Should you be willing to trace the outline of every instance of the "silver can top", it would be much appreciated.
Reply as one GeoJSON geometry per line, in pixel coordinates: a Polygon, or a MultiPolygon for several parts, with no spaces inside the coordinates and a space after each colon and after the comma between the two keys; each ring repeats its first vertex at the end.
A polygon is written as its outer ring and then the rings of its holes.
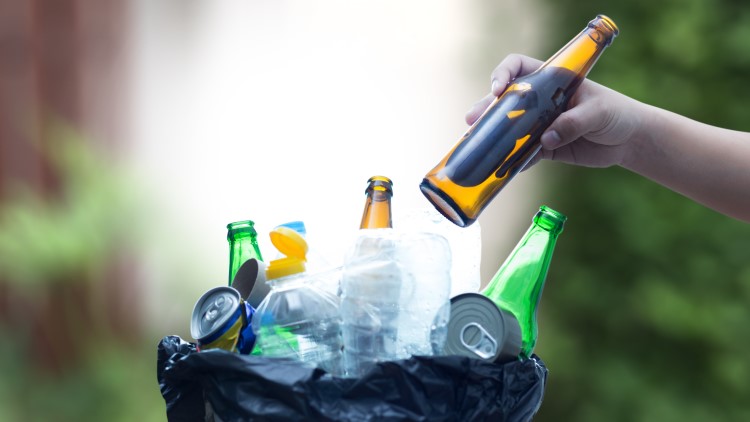
{"type": "Polygon", "coordinates": [[[236,289],[226,286],[219,286],[211,289],[201,296],[201,298],[196,302],[191,319],[191,334],[193,338],[200,342],[202,340],[217,333],[234,314],[240,304],[241,298],[240,294],[236,289]]]}
{"type": "Polygon", "coordinates": [[[494,362],[506,362],[517,358],[521,350],[521,338],[520,325],[514,316],[508,312],[501,310],[497,305],[484,295],[477,293],[465,293],[451,298],[450,318],[447,327],[448,331],[443,354],[466,356],[494,362]]]}

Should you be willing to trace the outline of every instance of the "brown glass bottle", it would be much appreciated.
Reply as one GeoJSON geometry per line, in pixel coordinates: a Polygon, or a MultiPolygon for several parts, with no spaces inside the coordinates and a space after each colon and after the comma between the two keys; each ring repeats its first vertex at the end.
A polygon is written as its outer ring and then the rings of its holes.
{"type": "Polygon", "coordinates": [[[392,182],[389,178],[382,176],[373,176],[368,180],[368,184],[366,190],[366,200],[360,227],[359,229],[392,228],[391,205],[391,198],[393,194],[392,186],[392,182]]]}
{"type": "Polygon", "coordinates": [[[570,99],[604,50],[618,34],[618,29],[614,22],[606,16],[598,15],[589,25],[533,73],[513,80],[502,95],[497,98],[448,153],[425,177],[420,185],[420,189],[430,202],[448,219],[459,226],[464,227],[471,225],[489,203],[500,191],[531,159],[540,149],[540,136],[565,109],[570,99]]]}

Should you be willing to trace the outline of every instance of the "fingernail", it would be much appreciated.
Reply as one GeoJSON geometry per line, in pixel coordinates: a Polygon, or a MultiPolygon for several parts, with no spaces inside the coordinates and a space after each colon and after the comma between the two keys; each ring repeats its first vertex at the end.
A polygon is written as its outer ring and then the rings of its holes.
{"type": "Polygon", "coordinates": [[[499,92],[501,89],[501,87],[499,81],[495,80],[493,80],[491,85],[491,89],[494,94],[499,94],[499,92]]]}
{"type": "Polygon", "coordinates": [[[540,139],[540,141],[543,145],[545,147],[549,149],[553,149],[561,143],[561,139],[558,133],[554,130],[550,130],[545,132],[540,139]]]}

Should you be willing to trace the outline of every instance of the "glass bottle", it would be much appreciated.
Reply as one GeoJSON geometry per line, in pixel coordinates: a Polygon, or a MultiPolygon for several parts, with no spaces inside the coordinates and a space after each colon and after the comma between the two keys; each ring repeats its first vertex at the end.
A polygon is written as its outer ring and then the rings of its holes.
{"type": "Polygon", "coordinates": [[[588,26],[534,72],[511,81],[504,93],[497,98],[448,153],[425,177],[420,185],[420,189],[430,202],[449,220],[462,227],[470,226],[489,203],[516,174],[521,171],[540,149],[540,137],[555,119],[565,110],[570,99],[604,50],[618,34],[618,29],[614,22],[606,16],[598,15],[588,26]]]}
{"type": "Polygon", "coordinates": [[[368,184],[366,190],[366,200],[360,227],[360,229],[392,228],[391,205],[391,198],[393,194],[392,182],[389,178],[382,176],[373,176],[368,180],[368,184]]]}
{"type": "Polygon", "coordinates": [[[556,242],[566,220],[566,216],[546,206],[542,205],[534,217],[531,226],[481,293],[497,304],[501,309],[511,312],[517,319],[521,327],[522,343],[521,357],[530,357],[536,343],[538,332],[536,313],[556,242]]]}
{"type": "Polygon", "coordinates": [[[254,227],[254,222],[250,220],[246,220],[231,223],[227,225],[227,238],[229,245],[229,266],[228,285],[231,286],[237,272],[242,265],[248,260],[252,258],[262,261],[261,253],[257,241],[257,233],[254,227]]]}

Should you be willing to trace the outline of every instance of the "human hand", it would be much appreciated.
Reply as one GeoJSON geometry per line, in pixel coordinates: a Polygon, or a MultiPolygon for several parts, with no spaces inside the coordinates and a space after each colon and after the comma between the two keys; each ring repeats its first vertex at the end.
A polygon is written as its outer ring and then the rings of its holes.
{"type": "MultiPolygon", "coordinates": [[[[629,141],[634,138],[642,127],[644,111],[639,107],[640,103],[624,95],[589,80],[585,79],[569,102],[568,109],[561,114],[544,133],[541,138],[542,148],[526,168],[543,158],[588,167],[607,167],[620,164],[627,153],[629,141]]],[[[492,72],[492,81],[491,92],[472,107],[465,117],[467,123],[471,125],[477,120],[495,98],[501,95],[511,81],[517,77],[532,73],[543,63],[539,60],[517,54],[513,54],[506,57],[492,72]]]]}

